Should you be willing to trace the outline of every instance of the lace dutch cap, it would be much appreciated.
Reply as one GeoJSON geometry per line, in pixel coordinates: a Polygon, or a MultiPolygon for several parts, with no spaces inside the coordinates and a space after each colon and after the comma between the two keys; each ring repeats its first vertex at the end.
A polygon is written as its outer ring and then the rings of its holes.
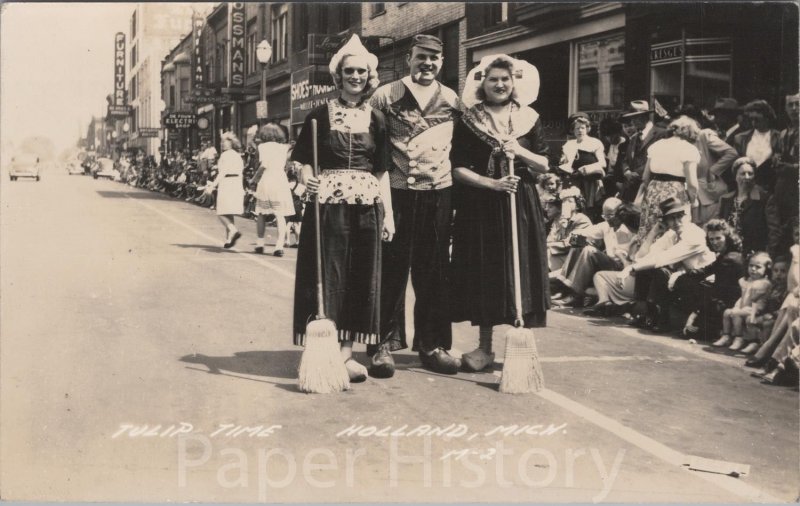
{"type": "Polygon", "coordinates": [[[369,52],[366,47],[362,44],[361,40],[357,34],[353,34],[346,44],[340,48],[332,58],[329,64],[329,71],[338,86],[337,76],[337,72],[342,61],[347,56],[362,56],[366,58],[369,72],[368,76],[370,86],[374,89],[377,85],[377,76],[378,60],[377,56],[369,52]]]}
{"type": "Polygon", "coordinates": [[[540,85],[540,79],[537,67],[524,60],[516,59],[503,54],[488,55],[481,59],[480,63],[468,73],[462,95],[462,101],[468,108],[482,101],[478,97],[478,91],[481,87],[486,76],[488,67],[497,60],[509,62],[513,70],[512,75],[514,86],[514,100],[524,106],[535,102],[538,97],[540,85]]]}

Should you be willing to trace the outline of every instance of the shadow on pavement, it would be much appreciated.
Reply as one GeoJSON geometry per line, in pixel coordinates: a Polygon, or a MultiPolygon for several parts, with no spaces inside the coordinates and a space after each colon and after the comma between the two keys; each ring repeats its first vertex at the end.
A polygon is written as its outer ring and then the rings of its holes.
{"type": "Polygon", "coordinates": [[[222,254],[233,253],[237,253],[237,251],[232,249],[226,249],[221,246],[215,246],[207,244],[172,244],[172,246],[176,246],[181,248],[190,249],[199,249],[211,253],[222,254]]]}
{"type": "Polygon", "coordinates": [[[144,199],[168,201],[175,201],[172,197],[167,196],[160,193],[152,192],[136,192],[116,191],[98,190],[97,192],[101,197],[108,198],[124,198],[129,197],[135,199],[144,199]]]}
{"type": "Polygon", "coordinates": [[[205,365],[209,374],[222,374],[226,372],[256,376],[265,376],[274,378],[295,379],[297,374],[296,369],[300,361],[301,351],[282,350],[278,351],[259,351],[237,352],[232,356],[209,356],[201,354],[192,354],[181,357],[180,361],[187,363],[205,365]]]}

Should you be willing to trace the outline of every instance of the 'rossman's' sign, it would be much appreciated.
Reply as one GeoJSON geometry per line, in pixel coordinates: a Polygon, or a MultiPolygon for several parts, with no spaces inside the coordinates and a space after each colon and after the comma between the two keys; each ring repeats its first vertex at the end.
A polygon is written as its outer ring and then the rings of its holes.
{"type": "Polygon", "coordinates": [[[245,6],[243,2],[229,2],[230,22],[229,21],[230,32],[230,58],[229,87],[243,87],[245,79],[245,6]]]}

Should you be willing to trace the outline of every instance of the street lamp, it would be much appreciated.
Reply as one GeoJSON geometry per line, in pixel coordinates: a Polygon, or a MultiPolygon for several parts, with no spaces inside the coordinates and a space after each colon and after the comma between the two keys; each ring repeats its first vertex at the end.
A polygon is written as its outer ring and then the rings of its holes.
{"type": "MultiPolygon", "coordinates": [[[[256,55],[257,59],[261,65],[262,69],[261,94],[261,101],[264,105],[262,107],[266,107],[266,91],[267,69],[267,64],[270,60],[272,55],[272,48],[267,40],[263,40],[256,46],[256,55]]],[[[259,118],[259,124],[262,126],[266,118],[264,117],[259,118]]]]}

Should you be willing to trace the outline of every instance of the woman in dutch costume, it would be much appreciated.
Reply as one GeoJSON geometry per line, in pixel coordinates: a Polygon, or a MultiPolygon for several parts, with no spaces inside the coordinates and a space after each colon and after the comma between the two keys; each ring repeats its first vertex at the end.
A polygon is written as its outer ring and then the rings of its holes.
{"type": "MultiPolygon", "coordinates": [[[[310,196],[319,199],[324,296],[327,317],[336,323],[342,356],[352,382],[365,381],[367,369],[352,358],[352,343],[379,344],[380,314],[381,242],[391,240],[394,232],[388,171],[390,164],[384,116],[369,105],[366,99],[377,86],[377,57],[366,50],[356,34],[331,59],[329,69],[340,92],[339,96],[312,110],[306,118],[291,158],[303,165],[302,179],[310,196]],[[319,177],[313,175],[313,146],[312,119],[317,121],[319,177]]],[[[317,313],[315,250],[315,233],[303,233],[299,244],[294,301],[293,339],[295,345],[304,345],[306,325],[317,313]]],[[[308,212],[303,215],[302,230],[311,231],[315,230],[315,213],[308,212]]]]}
{"type": "Polygon", "coordinates": [[[515,318],[509,192],[516,192],[521,274],[522,308],[525,327],[541,327],[546,325],[546,312],[549,307],[547,251],[544,214],[536,188],[536,178],[549,170],[548,151],[538,113],[528,106],[538,97],[539,77],[537,69],[529,63],[502,55],[486,56],[468,75],[462,99],[468,110],[455,130],[451,158],[456,189],[452,260],[452,321],[468,321],[479,327],[479,348],[462,356],[466,370],[478,371],[491,366],[495,357],[492,351],[492,328],[496,325],[513,323],[515,318]],[[514,156],[514,175],[509,174],[508,155],[514,156]]]}

